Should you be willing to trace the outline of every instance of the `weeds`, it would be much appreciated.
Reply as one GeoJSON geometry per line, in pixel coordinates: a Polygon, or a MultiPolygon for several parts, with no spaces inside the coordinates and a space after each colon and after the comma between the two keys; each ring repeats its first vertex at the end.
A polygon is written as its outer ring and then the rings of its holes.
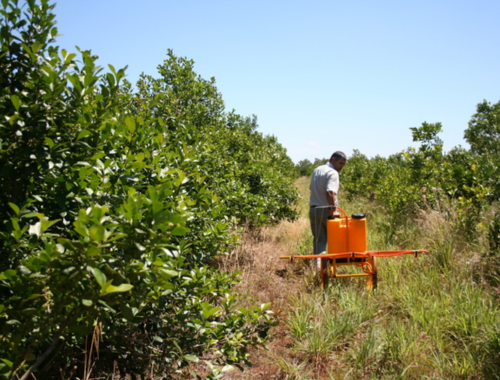
{"type": "Polygon", "coordinates": [[[277,365],[280,369],[281,379],[286,380],[303,380],[311,377],[311,371],[306,370],[307,362],[297,362],[296,360],[291,362],[281,356],[277,355],[275,357],[277,365]]]}
{"type": "MultiPolygon", "coordinates": [[[[391,227],[392,239],[387,236],[387,219],[381,207],[358,200],[343,207],[348,213],[363,212],[367,214],[369,250],[425,248],[431,250],[431,254],[415,258],[408,255],[394,258],[383,258],[378,261],[379,286],[376,292],[368,293],[364,280],[357,278],[344,278],[332,280],[327,291],[321,291],[314,266],[305,260],[297,260],[293,266],[277,259],[281,255],[309,254],[312,247],[307,217],[303,216],[296,224],[283,224],[265,232],[257,243],[243,241],[238,254],[238,269],[243,270],[241,287],[263,302],[272,301],[274,310],[282,322],[274,331],[275,338],[267,352],[257,352],[257,364],[246,373],[231,372],[231,379],[388,379],[500,379],[500,323],[499,296],[490,279],[499,266],[486,257],[488,249],[487,238],[469,242],[455,227],[458,222],[452,211],[443,208],[442,212],[423,211],[415,222],[391,227]],[[277,276],[277,267],[284,271],[277,276]],[[495,264],[496,268],[485,268],[495,264]]],[[[233,265],[229,257],[226,265],[233,265]]]]}

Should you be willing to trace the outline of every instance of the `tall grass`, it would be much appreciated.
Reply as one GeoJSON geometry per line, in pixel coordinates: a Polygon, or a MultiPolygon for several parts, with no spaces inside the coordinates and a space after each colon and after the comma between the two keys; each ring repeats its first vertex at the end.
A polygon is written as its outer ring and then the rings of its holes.
{"type": "MultiPolygon", "coordinates": [[[[410,255],[378,259],[379,286],[375,292],[368,292],[363,279],[344,278],[332,280],[328,289],[324,292],[319,287],[312,264],[300,261],[293,266],[275,259],[281,254],[311,253],[312,247],[306,212],[307,204],[301,206],[305,215],[295,224],[278,226],[256,245],[261,248],[268,244],[265,252],[250,243],[243,255],[254,254],[240,269],[244,271],[242,288],[263,301],[272,301],[281,324],[273,331],[275,338],[268,350],[255,353],[256,365],[244,373],[233,373],[227,378],[330,379],[500,379],[500,314],[498,296],[484,276],[486,262],[483,258],[488,248],[482,246],[478,238],[475,243],[469,242],[454,229],[453,209],[443,213],[424,210],[416,221],[400,225],[387,226],[388,221],[383,209],[360,200],[342,206],[349,213],[366,212],[368,222],[369,250],[430,248],[431,253],[416,258],[410,255]]],[[[299,186],[306,191],[307,179],[300,179],[299,186]]]]}

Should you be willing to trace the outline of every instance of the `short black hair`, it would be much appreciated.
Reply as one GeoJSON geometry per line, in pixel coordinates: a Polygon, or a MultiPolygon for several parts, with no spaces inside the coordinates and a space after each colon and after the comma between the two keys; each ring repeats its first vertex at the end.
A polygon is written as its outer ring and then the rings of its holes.
{"type": "Polygon", "coordinates": [[[334,158],[337,160],[342,159],[347,160],[346,154],[340,151],[335,151],[331,156],[330,161],[333,157],[334,158]]]}

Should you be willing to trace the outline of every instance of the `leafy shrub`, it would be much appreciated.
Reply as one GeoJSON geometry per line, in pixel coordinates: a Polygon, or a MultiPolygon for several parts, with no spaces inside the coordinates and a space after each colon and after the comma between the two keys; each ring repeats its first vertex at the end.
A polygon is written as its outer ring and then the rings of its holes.
{"type": "Polygon", "coordinates": [[[145,119],[155,119],[164,124],[169,133],[165,137],[174,145],[180,141],[195,148],[198,154],[205,186],[212,189],[215,193],[228,208],[228,213],[233,216],[241,223],[258,226],[276,222],[282,219],[294,219],[296,215],[293,206],[298,196],[293,184],[295,169],[293,163],[275,137],[263,135],[257,131],[258,126],[256,117],[242,117],[232,112],[228,114],[224,113],[223,101],[215,86],[214,78],[208,81],[196,75],[193,70],[194,61],[183,58],[178,58],[169,50],[169,57],[158,69],[160,78],[143,75],[138,83],[139,93],[134,97],[132,109],[145,119]]]}
{"type": "Polygon", "coordinates": [[[343,169],[341,174],[342,178],[342,189],[349,200],[359,197],[374,199],[376,190],[391,170],[391,166],[394,166],[394,162],[399,158],[396,155],[388,159],[379,156],[369,159],[358,150],[355,149],[352,156],[348,157],[348,164],[343,169]]]}
{"type": "Polygon", "coordinates": [[[442,141],[438,136],[442,129],[441,123],[423,123],[420,127],[412,128],[413,140],[421,143],[418,148],[409,148],[405,151],[386,158],[377,157],[369,159],[358,151],[354,151],[342,173],[342,184],[348,198],[363,197],[376,200],[384,206],[390,220],[389,225],[404,225],[407,220],[415,217],[419,210],[429,208],[442,212],[451,201],[459,216],[459,225],[456,226],[472,240],[477,230],[481,213],[488,204],[497,199],[494,181],[495,175],[487,159],[461,147],[456,147],[446,154],[442,149],[442,141]]]}
{"type": "Polygon", "coordinates": [[[315,168],[319,166],[324,164],[329,161],[329,158],[323,158],[321,159],[317,158],[313,161],[315,162],[310,162],[310,161],[306,159],[299,161],[297,165],[296,164],[296,169],[298,172],[300,176],[310,176],[313,172],[315,168]]]}
{"type": "Polygon", "coordinates": [[[238,274],[222,273],[210,263],[235,243],[232,230],[241,223],[259,226],[295,216],[296,191],[291,188],[294,166],[274,137],[265,137],[256,131],[256,120],[225,113],[213,80],[206,81],[194,74],[192,61],[176,58],[171,51],[168,60],[159,67],[160,79],[142,76],[136,94],[124,79],[124,69],[103,73],[90,51],[80,51],[79,58],[55,46],[55,18],[48,0],[27,0],[23,10],[15,0],[4,0],[1,12],[5,22],[1,29],[0,148],[0,218],[2,222],[0,256],[0,374],[7,378],[27,378],[32,371],[47,379],[60,371],[70,374],[75,365],[88,374],[92,348],[99,344],[100,363],[117,362],[121,369],[141,374],[146,367],[170,376],[187,368],[190,362],[205,358],[211,366],[247,363],[247,348],[265,343],[269,327],[274,324],[267,305],[238,308],[238,294],[232,290],[238,274]]]}

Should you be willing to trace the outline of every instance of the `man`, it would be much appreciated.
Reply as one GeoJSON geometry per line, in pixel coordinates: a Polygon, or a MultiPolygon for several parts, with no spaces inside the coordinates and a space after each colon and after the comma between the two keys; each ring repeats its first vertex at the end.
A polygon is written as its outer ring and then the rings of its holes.
{"type": "MultiPolygon", "coordinates": [[[[338,204],[337,196],[339,187],[339,174],[347,160],[346,156],[343,152],[337,151],[331,155],[330,161],[323,165],[316,168],[311,177],[310,189],[311,193],[310,198],[310,208],[309,217],[314,241],[313,243],[315,256],[326,252],[327,240],[327,220],[329,215],[340,215],[336,208],[338,204]],[[328,206],[334,206],[329,209],[328,206]]],[[[319,268],[320,262],[320,258],[317,261],[319,268]]]]}

